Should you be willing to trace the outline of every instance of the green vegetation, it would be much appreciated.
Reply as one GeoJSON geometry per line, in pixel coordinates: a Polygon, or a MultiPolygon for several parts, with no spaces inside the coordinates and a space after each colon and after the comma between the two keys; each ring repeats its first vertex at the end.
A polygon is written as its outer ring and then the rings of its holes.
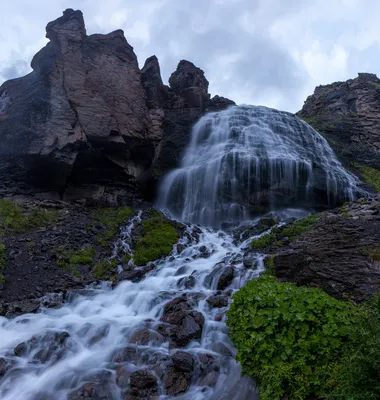
{"type": "Polygon", "coordinates": [[[129,254],[127,252],[123,258],[123,263],[125,264],[129,264],[127,263],[131,260],[132,256],[129,254]]]}
{"type": "Polygon", "coordinates": [[[8,232],[13,233],[22,233],[33,230],[39,227],[49,225],[55,222],[57,215],[56,211],[47,210],[39,208],[34,208],[27,212],[20,206],[8,200],[0,199],[0,234],[4,234],[8,232]]]}
{"type": "Polygon", "coordinates": [[[349,333],[350,341],[346,344],[344,353],[336,371],[336,378],[334,384],[334,388],[328,398],[330,400],[376,400],[380,398],[380,297],[378,296],[371,300],[361,305],[355,318],[349,328],[349,333]]]}
{"type": "Polygon", "coordinates": [[[26,245],[29,249],[33,249],[36,245],[37,244],[33,241],[29,241],[31,242],[27,242],[26,245]]]}
{"type": "Polygon", "coordinates": [[[103,260],[95,266],[94,270],[93,271],[93,275],[95,278],[100,280],[105,279],[112,273],[114,273],[119,263],[116,259],[111,259],[113,260],[103,260]]]}
{"type": "Polygon", "coordinates": [[[108,247],[112,242],[117,235],[119,231],[118,229],[120,225],[129,219],[133,214],[134,216],[134,211],[130,207],[125,206],[117,208],[106,208],[98,209],[93,212],[93,224],[89,228],[90,230],[93,229],[94,225],[99,224],[104,225],[106,229],[104,236],[99,236],[98,239],[99,244],[103,247],[108,247]]]}
{"type": "Polygon", "coordinates": [[[233,296],[233,302],[227,314],[231,338],[238,350],[237,359],[242,364],[243,372],[255,378],[260,388],[260,400],[280,400],[284,396],[294,399],[305,400],[314,396],[337,400],[374,400],[380,398],[380,296],[359,305],[334,299],[319,289],[303,287],[299,287],[292,283],[279,283],[271,276],[265,275],[251,281],[233,296]]]}
{"type": "Polygon", "coordinates": [[[378,192],[380,192],[380,170],[377,169],[372,167],[362,165],[358,166],[358,167],[361,174],[366,183],[372,186],[378,192]]]}
{"type": "Polygon", "coordinates": [[[281,247],[283,244],[282,239],[287,238],[289,239],[289,242],[296,240],[298,236],[302,234],[311,230],[313,226],[318,220],[320,216],[319,214],[312,214],[305,218],[299,220],[291,224],[281,227],[274,228],[271,232],[264,235],[252,241],[252,247],[257,250],[261,250],[271,246],[281,247]]]}
{"type": "Polygon", "coordinates": [[[144,265],[149,262],[171,253],[173,245],[179,240],[179,235],[175,227],[163,217],[156,212],[152,212],[150,218],[143,221],[142,225],[141,234],[136,243],[134,257],[134,263],[139,266],[144,265]]]}
{"type": "Polygon", "coordinates": [[[65,251],[62,249],[58,249],[58,259],[57,264],[67,271],[70,267],[75,267],[81,265],[89,265],[94,262],[95,250],[92,248],[88,248],[86,249],[82,249],[75,251],[65,251]]]}
{"type": "Polygon", "coordinates": [[[364,249],[363,254],[369,257],[374,262],[380,261],[380,248],[378,247],[372,247],[364,249]]]}

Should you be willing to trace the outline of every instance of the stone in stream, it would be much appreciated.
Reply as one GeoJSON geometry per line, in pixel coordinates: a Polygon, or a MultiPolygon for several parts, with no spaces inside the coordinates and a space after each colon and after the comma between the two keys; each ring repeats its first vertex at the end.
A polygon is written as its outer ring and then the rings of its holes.
{"type": "Polygon", "coordinates": [[[129,339],[130,344],[145,345],[151,344],[149,345],[156,346],[161,344],[165,341],[164,337],[157,332],[153,330],[145,328],[146,329],[142,329],[135,331],[129,339]]]}
{"type": "Polygon", "coordinates": [[[171,325],[167,330],[172,342],[175,347],[183,347],[195,339],[201,339],[202,331],[205,320],[203,316],[200,312],[191,309],[191,308],[186,297],[179,297],[181,298],[176,298],[165,305],[163,315],[160,320],[171,325]]]}
{"type": "Polygon", "coordinates": [[[163,381],[166,392],[168,395],[173,396],[186,392],[190,385],[192,381],[193,376],[195,363],[193,356],[189,353],[182,351],[177,351],[171,358],[171,365],[167,368],[165,376],[163,381]]]}
{"type": "Polygon", "coordinates": [[[183,287],[187,289],[191,288],[195,288],[194,287],[196,283],[196,279],[193,275],[189,275],[191,276],[184,277],[178,280],[177,285],[179,288],[183,287]]]}
{"type": "Polygon", "coordinates": [[[150,372],[146,370],[142,370],[133,372],[130,376],[130,388],[123,400],[136,400],[149,399],[151,400],[156,399],[158,400],[158,382],[156,377],[150,372]]]}
{"type": "Polygon", "coordinates": [[[213,308],[220,308],[228,306],[228,297],[223,295],[214,295],[216,296],[211,296],[206,299],[207,303],[213,308]]]}
{"type": "Polygon", "coordinates": [[[232,266],[230,266],[225,268],[219,278],[217,286],[217,290],[223,290],[227,288],[234,278],[235,270],[232,266]]]}

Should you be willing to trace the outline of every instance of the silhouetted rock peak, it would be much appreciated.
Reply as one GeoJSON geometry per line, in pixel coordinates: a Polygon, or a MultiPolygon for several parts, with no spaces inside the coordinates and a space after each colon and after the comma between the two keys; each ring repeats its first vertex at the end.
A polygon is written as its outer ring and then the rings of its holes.
{"type": "Polygon", "coordinates": [[[86,37],[86,32],[85,25],[82,12],[78,10],[76,12],[72,9],[66,9],[61,17],[49,23],[46,27],[46,37],[50,39],[52,42],[56,41],[60,42],[63,40],[81,41],[82,39],[86,37]]]}
{"type": "Polygon", "coordinates": [[[176,94],[180,95],[185,90],[191,88],[198,88],[207,98],[209,82],[205,77],[204,71],[194,65],[193,63],[186,60],[181,60],[178,65],[176,71],[170,76],[169,80],[169,84],[171,88],[176,94]]]}

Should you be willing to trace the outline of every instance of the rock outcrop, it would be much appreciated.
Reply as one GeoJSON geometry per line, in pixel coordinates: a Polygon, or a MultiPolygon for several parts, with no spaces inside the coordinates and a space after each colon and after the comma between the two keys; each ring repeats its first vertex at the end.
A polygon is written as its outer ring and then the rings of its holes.
{"type": "Polygon", "coordinates": [[[51,40],[33,59],[31,64],[33,71],[27,76],[4,83],[0,89],[3,119],[0,124],[0,177],[2,193],[33,193],[42,196],[62,197],[69,200],[78,197],[105,198],[112,203],[119,202],[118,196],[130,199],[136,192],[135,181],[141,179],[153,160],[156,143],[162,138],[162,131],[152,129],[151,119],[146,104],[146,95],[140,81],[140,72],[135,54],[120,29],[104,36],[97,34],[87,37],[82,12],[67,9],[61,17],[47,25],[46,36],[51,40]]]}
{"type": "Polygon", "coordinates": [[[302,109],[297,115],[315,128],[324,135],[346,166],[355,169],[360,173],[361,165],[380,169],[380,80],[375,74],[359,73],[358,77],[344,82],[337,82],[329,85],[319,86],[315,89],[314,94],[308,97],[302,109]]]}
{"type": "Polygon", "coordinates": [[[97,34],[87,36],[82,12],[67,9],[61,17],[46,26],[46,37],[51,41],[35,55],[31,63],[33,71],[24,77],[5,82],[0,88],[0,195],[30,195],[40,198],[71,200],[86,199],[96,203],[117,204],[130,203],[142,198],[152,199],[154,192],[152,171],[164,171],[177,166],[181,151],[188,142],[191,126],[206,110],[226,107],[233,102],[217,96],[211,100],[207,90],[208,83],[201,70],[188,61],[181,61],[170,79],[171,89],[162,83],[158,61],[155,56],[149,58],[141,71],[132,47],[125,38],[122,29],[105,35],[97,34]]]}
{"type": "Polygon", "coordinates": [[[275,274],[280,280],[295,282],[300,285],[319,287],[334,297],[341,298],[349,297],[358,300],[363,300],[369,295],[380,292],[380,197],[376,200],[370,201],[363,200],[352,203],[337,210],[323,214],[309,232],[305,233],[273,257],[273,266],[275,274]]]}

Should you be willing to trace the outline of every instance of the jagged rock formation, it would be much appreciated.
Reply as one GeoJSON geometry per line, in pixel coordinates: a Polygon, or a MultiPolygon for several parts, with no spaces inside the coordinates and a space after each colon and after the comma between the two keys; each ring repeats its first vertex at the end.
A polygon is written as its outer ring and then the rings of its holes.
{"type": "Polygon", "coordinates": [[[49,198],[69,200],[84,199],[111,204],[130,203],[139,198],[152,195],[152,169],[167,169],[176,166],[181,149],[187,143],[190,126],[209,107],[221,107],[231,103],[218,97],[210,101],[207,91],[208,83],[201,71],[190,62],[181,61],[176,72],[171,78],[172,89],[164,85],[161,78],[157,58],[151,57],[140,72],[136,56],[120,29],[104,36],[99,34],[87,36],[82,13],[68,8],[61,17],[46,26],[46,37],[51,40],[33,59],[31,64],[33,71],[27,76],[5,82],[0,88],[0,195],[33,195],[39,198],[49,198]],[[174,150],[175,156],[165,154],[173,142],[181,144],[174,150]],[[162,167],[159,160],[166,160],[162,167]]]}
{"type": "Polygon", "coordinates": [[[295,282],[300,285],[319,287],[334,297],[341,298],[348,296],[358,300],[363,300],[369,295],[380,292],[380,197],[372,201],[360,200],[323,215],[310,231],[304,234],[273,257],[274,274],[281,280],[295,282]]]}
{"type": "Polygon", "coordinates": [[[355,163],[380,168],[380,80],[375,74],[359,73],[358,77],[344,82],[338,82],[328,85],[317,87],[313,95],[309,96],[298,116],[310,124],[325,136],[338,155],[347,166],[355,167],[355,163]]]}
{"type": "Polygon", "coordinates": [[[188,143],[192,126],[205,112],[222,110],[235,103],[228,99],[218,96],[211,98],[208,92],[208,82],[202,70],[189,61],[181,60],[176,70],[169,79],[170,87],[163,85],[157,58],[153,57],[148,58],[142,70],[142,80],[148,96],[148,106],[152,110],[162,109],[164,114],[163,128],[164,132],[154,164],[154,172],[157,177],[179,165],[183,151],[188,143]]]}

